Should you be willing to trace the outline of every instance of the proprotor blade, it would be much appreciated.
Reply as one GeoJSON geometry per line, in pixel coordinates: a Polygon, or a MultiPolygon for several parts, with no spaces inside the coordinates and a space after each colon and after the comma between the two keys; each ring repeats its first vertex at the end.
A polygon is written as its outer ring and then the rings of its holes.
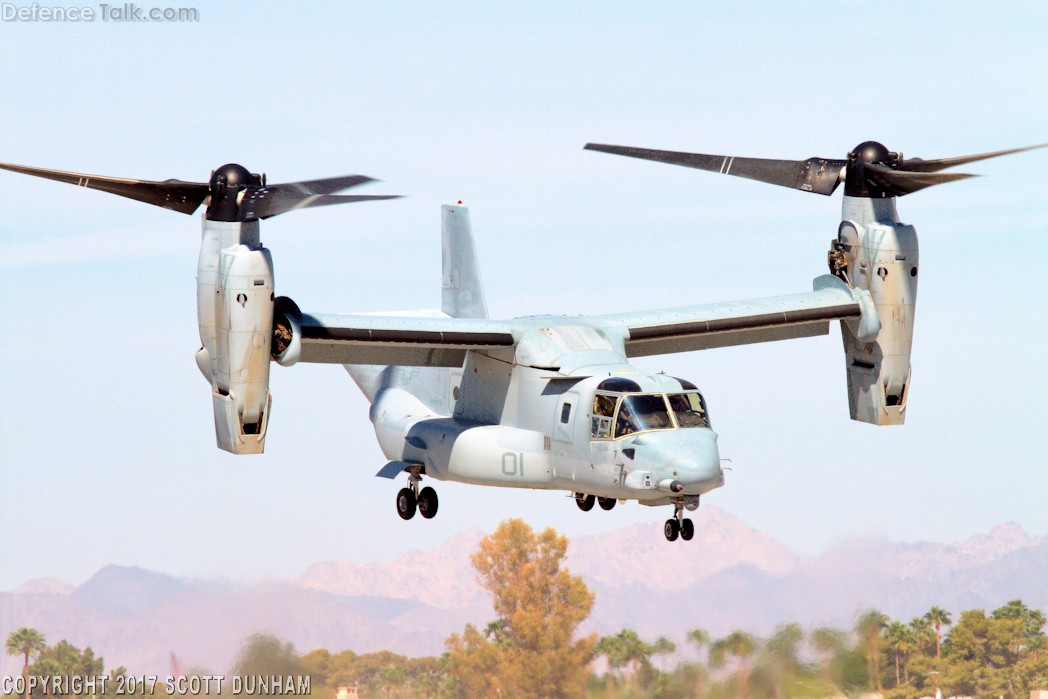
{"type": "Polygon", "coordinates": [[[313,207],[372,200],[396,198],[400,195],[333,195],[332,193],[374,181],[371,177],[359,175],[345,176],[298,182],[249,187],[240,206],[240,220],[264,219],[294,210],[313,207]]]}
{"type": "Polygon", "coordinates": [[[899,165],[899,169],[911,172],[931,173],[959,165],[1000,156],[1047,147],[1047,143],[1032,146],[972,155],[948,158],[924,160],[920,158],[904,159],[899,165]]]}
{"type": "Polygon", "coordinates": [[[282,208],[270,207],[265,207],[265,213],[260,214],[258,209],[251,209],[251,194],[245,197],[244,210],[245,221],[251,218],[265,219],[287,212],[307,208],[359,202],[400,198],[403,195],[321,195],[297,200],[282,208]]]}
{"type": "Polygon", "coordinates": [[[961,173],[916,172],[892,169],[888,166],[877,164],[864,164],[865,177],[881,190],[886,192],[893,196],[902,196],[932,186],[962,179],[971,178],[977,175],[961,173]]]}
{"type": "Polygon", "coordinates": [[[802,161],[762,159],[646,149],[602,144],[587,143],[585,149],[672,164],[751,179],[786,187],[828,195],[832,194],[840,182],[842,169],[847,164],[846,160],[828,159],[813,157],[802,161]]]}
{"type": "Polygon", "coordinates": [[[210,186],[206,183],[195,183],[172,179],[164,181],[147,181],[94,175],[33,167],[4,163],[0,163],[0,168],[23,174],[35,176],[107,192],[153,205],[187,214],[193,213],[208,195],[210,186]]]}

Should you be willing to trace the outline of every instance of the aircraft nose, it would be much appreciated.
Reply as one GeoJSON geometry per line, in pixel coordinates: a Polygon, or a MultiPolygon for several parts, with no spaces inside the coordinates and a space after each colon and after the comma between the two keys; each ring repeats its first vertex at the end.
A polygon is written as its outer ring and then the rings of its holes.
{"type": "Polygon", "coordinates": [[[723,477],[715,433],[709,430],[696,430],[685,437],[670,434],[660,435],[658,440],[650,440],[645,456],[659,486],[677,493],[698,494],[723,485],[723,477]]]}
{"type": "Polygon", "coordinates": [[[718,457],[715,455],[711,456],[705,455],[701,458],[689,457],[679,457],[672,460],[669,465],[674,478],[684,485],[686,490],[690,486],[707,486],[715,484],[722,480],[723,476],[718,457]]]}

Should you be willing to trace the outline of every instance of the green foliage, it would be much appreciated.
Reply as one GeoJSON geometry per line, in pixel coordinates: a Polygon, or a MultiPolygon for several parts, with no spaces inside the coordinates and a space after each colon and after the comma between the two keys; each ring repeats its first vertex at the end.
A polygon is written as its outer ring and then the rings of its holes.
{"type": "Polygon", "coordinates": [[[35,629],[27,627],[22,627],[9,634],[6,643],[6,653],[10,655],[22,655],[27,666],[30,657],[42,651],[46,648],[45,636],[35,629]]]}
{"type": "Polygon", "coordinates": [[[652,644],[645,642],[631,629],[623,629],[614,635],[601,637],[594,647],[593,652],[595,658],[604,657],[609,668],[605,676],[605,685],[608,690],[618,685],[625,686],[631,693],[637,686],[649,693],[663,681],[663,675],[652,663],[652,657],[658,655],[666,655],[676,650],[676,645],[664,637],[660,637],[652,644]]]}
{"type": "MultiPolygon", "coordinates": [[[[575,639],[578,624],[588,615],[594,597],[580,580],[561,568],[567,541],[550,530],[537,535],[520,520],[507,522],[483,543],[473,562],[486,589],[492,592],[499,617],[481,630],[471,625],[447,640],[448,652],[439,657],[410,658],[388,651],[362,654],[316,649],[299,658],[293,646],[270,635],[254,635],[246,642],[231,673],[243,675],[309,675],[314,696],[332,699],[340,687],[356,687],[360,699],[392,699],[452,697],[533,697],[580,696],[608,699],[635,697],[716,699],[856,696],[879,688],[885,699],[919,699],[941,690],[944,696],[985,696],[1027,699],[1031,690],[1048,688],[1045,614],[1014,599],[994,611],[968,610],[956,616],[937,606],[906,624],[873,610],[860,615],[852,631],[823,627],[806,632],[797,624],[783,624],[767,639],[738,630],[713,640],[702,628],[687,632],[681,654],[687,657],[668,670],[665,658],[679,650],[667,637],[648,642],[628,627],[602,638],[575,639]],[[601,677],[588,664],[602,657],[608,670],[601,677]]],[[[40,632],[24,627],[7,636],[7,654],[21,656],[30,675],[102,676],[105,664],[89,647],[81,650],[64,640],[49,648],[40,632]]],[[[127,674],[123,666],[111,671],[110,678],[127,674]]],[[[163,687],[153,695],[164,699],[163,687]]]]}
{"type": "Polygon", "coordinates": [[[299,675],[303,673],[302,661],[296,652],[293,645],[282,641],[272,634],[254,634],[246,642],[234,664],[232,674],[245,676],[252,675],[299,675]]]}
{"type": "MultiPolygon", "coordinates": [[[[10,633],[6,641],[6,653],[10,655],[23,655],[23,678],[28,677],[30,668],[30,657],[43,651],[46,647],[45,636],[35,629],[27,627],[22,627],[10,633]]],[[[28,685],[24,696],[29,697],[28,685]]]]}

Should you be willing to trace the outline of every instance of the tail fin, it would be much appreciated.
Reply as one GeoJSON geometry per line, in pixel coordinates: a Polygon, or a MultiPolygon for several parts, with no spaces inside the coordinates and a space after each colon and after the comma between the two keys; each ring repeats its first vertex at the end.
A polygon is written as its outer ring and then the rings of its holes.
{"type": "Polygon", "coordinates": [[[468,208],[454,205],[442,205],[442,311],[452,317],[465,318],[487,318],[487,310],[482,281],[473,237],[468,208]]]}

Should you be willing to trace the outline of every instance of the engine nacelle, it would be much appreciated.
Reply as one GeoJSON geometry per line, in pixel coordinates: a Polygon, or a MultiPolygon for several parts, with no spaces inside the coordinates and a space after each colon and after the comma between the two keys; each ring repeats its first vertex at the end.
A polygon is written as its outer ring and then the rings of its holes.
{"type": "Polygon", "coordinates": [[[919,255],[916,231],[912,226],[899,223],[893,198],[875,199],[845,196],[842,221],[834,248],[840,255],[841,271],[852,285],[870,292],[881,326],[875,338],[868,342],[847,321],[841,324],[847,366],[849,403],[852,419],[879,425],[903,425],[911,370],[910,359],[915,311],[919,255]]]}
{"type": "Polygon", "coordinates": [[[221,449],[237,454],[262,453],[271,403],[268,387],[274,310],[273,264],[269,251],[260,245],[257,222],[221,222],[205,220],[198,270],[198,318],[202,347],[197,354],[198,366],[211,383],[217,444],[221,449]]]}

